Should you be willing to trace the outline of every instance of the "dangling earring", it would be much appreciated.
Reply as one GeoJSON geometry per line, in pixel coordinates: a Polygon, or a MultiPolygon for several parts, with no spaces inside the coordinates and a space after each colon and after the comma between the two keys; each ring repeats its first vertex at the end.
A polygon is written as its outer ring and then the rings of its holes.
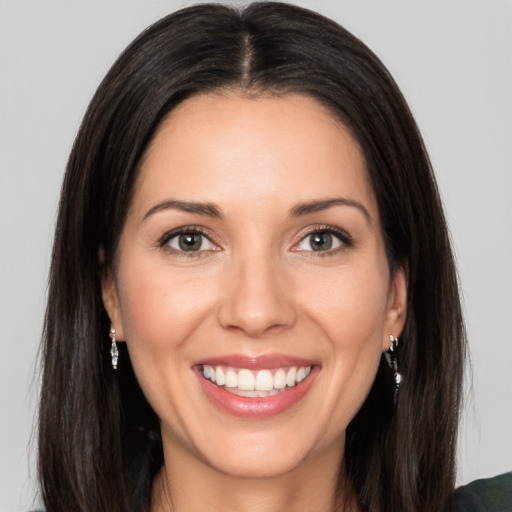
{"type": "Polygon", "coordinates": [[[398,392],[402,377],[398,370],[397,350],[398,344],[398,338],[395,338],[392,334],[389,337],[391,344],[388,350],[384,354],[390,368],[393,372],[394,386],[394,402],[396,405],[398,392]]]}
{"type": "Polygon", "coordinates": [[[118,357],[119,355],[117,346],[116,341],[116,333],[115,329],[112,328],[110,331],[110,338],[112,339],[112,343],[110,352],[112,360],[112,365],[113,369],[117,369],[118,357]]]}

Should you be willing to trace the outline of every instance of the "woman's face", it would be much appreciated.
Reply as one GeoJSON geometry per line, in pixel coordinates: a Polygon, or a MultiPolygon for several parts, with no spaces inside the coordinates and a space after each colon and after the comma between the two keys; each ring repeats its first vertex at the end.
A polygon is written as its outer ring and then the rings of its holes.
{"type": "Polygon", "coordinates": [[[338,462],[343,454],[345,429],[363,402],[373,382],[382,352],[389,347],[389,334],[400,335],[405,315],[405,279],[402,269],[390,276],[376,203],[360,148],[348,130],[314,100],[300,95],[251,99],[211,94],[188,98],[162,123],[145,156],[121,238],[115,276],[104,282],[104,300],[119,340],[125,340],[140,385],[160,419],[165,455],[235,476],[275,476],[329,457],[338,462]]]}

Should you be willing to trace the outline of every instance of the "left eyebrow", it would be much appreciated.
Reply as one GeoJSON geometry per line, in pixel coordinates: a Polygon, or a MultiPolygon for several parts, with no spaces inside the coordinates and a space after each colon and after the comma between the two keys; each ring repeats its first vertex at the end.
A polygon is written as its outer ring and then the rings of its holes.
{"type": "Polygon", "coordinates": [[[309,214],[325,210],[335,206],[347,206],[355,208],[362,213],[369,224],[372,224],[372,219],[367,209],[359,202],[348,198],[333,198],[331,199],[313,201],[299,204],[290,209],[289,215],[292,217],[298,217],[309,214]]]}
{"type": "Polygon", "coordinates": [[[165,210],[171,209],[217,218],[222,218],[223,216],[221,209],[217,206],[211,203],[185,201],[169,199],[155,205],[146,212],[142,220],[144,220],[158,212],[165,210]]]}

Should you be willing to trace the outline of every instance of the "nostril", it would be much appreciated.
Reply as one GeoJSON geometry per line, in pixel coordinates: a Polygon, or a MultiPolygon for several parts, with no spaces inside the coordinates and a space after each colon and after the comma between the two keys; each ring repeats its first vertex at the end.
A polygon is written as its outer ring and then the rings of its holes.
{"type": "Polygon", "coordinates": [[[224,287],[218,313],[218,320],[221,326],[231,331],[239,331],[252,338],[256,338],[268,333],[287,329],[295,323],[294,297],[290,292],[294,287],[286,281],[287,272],[280,267],[280,262],[266,249],[262,248],[258,249],[253,248],[256,242],[252,240],[247,246],[247,250],[239,251],[237,255],[225,276],[224,287]]]}

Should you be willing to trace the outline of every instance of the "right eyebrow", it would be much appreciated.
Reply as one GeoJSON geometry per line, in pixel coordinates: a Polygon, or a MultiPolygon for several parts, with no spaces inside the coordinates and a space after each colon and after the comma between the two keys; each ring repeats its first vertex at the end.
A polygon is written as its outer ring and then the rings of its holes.
{"type": "Polygon", "coordinates": [[[295,217],[306,215],[320,211],[326,210],[332,207],[339,206],[348,206],[357,209],[364,217],[369,224],[372,224],[372,218],[369,212],[364,205],[357,201],[349,198],[338,197],[336,198],[314,201],[298,204],[290,210],[290,216],[295,217]]]}
{"type": "Polygon", "coordinates": [[[144,215],[142,221],[158,212],[169,209],[179,210],[184,212],[197,214],[217,218],[224,218],[221,209],[213,203],[194,202],[168,199],[157,204],[150,208],[144,215]]]}

